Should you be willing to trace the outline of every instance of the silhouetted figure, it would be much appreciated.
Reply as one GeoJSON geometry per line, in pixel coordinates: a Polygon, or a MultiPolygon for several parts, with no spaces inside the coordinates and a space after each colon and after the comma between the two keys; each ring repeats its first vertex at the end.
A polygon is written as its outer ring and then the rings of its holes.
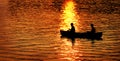
{"type": "Polygon", "coordinates": [[[71,23],[71,27],[70,31],[71,33],[75,33],[75,28],[73,24],[74,23],[71,23]]]}
{"type": "Polygon", "coordinates": [[[91,33],[95,33],[96,31],[93,24],[91,24],[91,33]]]}

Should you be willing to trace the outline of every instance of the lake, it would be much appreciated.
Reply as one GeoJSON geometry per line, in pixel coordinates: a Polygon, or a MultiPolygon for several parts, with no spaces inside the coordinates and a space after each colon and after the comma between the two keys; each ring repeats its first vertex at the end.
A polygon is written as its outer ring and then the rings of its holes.
{"type": "Polygon", "coordinates": [[[1,6],[2,11],[1,9],[2,14],[0,16],[0,28],[0,61],[58,61],[56,60],[63,61],[119,61],[120,59],[120,15],[118,14],[99,14],[101,13],[92,14],[84,12],[82,12],[78,14],[79,16],[78,25],[76,26],[75,27],[78,33],[79,32],[84,32],[89,31],[91,30],[90,25],[92,23],[93,23],[95,27],[97,32],[103,32],[102,40],[90,40],[86,39],[78,38],[75,39],[74,43],[72,43],[71,39],[65,38],[61,38],[60,32],[60,29],[62,21],[60,18],[61,13],[50,10],[30,9],[23,9],[16,11],[11,14],[11,11],[6,10],[8,9],[8,8],[1,6]]]}

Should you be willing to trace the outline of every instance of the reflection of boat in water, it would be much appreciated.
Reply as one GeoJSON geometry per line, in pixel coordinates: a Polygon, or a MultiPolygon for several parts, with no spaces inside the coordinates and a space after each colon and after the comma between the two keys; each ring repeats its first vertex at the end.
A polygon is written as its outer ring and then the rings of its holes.
{"type": "Polygon", "coordinates": [[[102,32],[98,32],[94,33],[90,32],[78,33],[79,32],[71,33],[70,31],[66,31],[60,30],[61,35],[62,37],[73,38],[81,38],[94,39],[101,39],[102,35],[102,32]]]}

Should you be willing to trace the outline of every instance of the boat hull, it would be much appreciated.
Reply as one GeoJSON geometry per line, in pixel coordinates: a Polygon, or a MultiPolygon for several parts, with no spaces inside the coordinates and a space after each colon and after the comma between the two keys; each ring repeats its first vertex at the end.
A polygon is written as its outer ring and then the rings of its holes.
{"type": "Polygon", "coordinates": [[[66,31],[60,30],[60,33],[62,37],[75,38],[81,38],[94,39],[101,39],[102,35],[102,32],[93,33],[89,32],[79,33],[71,33],[70,31],[66,31]]]}

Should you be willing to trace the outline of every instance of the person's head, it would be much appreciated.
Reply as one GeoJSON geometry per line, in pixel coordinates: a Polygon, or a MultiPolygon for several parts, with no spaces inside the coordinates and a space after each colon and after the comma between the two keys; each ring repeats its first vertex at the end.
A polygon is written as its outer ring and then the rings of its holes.
{"type": "Polygon", "coordinates": [[[71,26],[73,26],[73,23],[71,23],[71,26]]]}
{"type": "Polygon", "coordinates": [[[92,27],[95,25],[91,24],[91,28],[92,27]]]}

